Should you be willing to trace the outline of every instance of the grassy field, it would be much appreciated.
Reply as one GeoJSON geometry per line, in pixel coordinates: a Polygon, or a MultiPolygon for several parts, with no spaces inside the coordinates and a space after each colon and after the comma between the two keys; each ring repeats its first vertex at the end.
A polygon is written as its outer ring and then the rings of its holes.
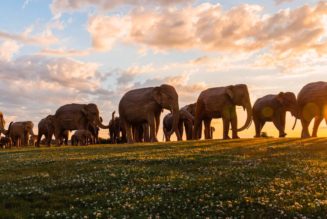
{"type": "Polygon", "coordinates": [[[224,141],[218,140],[190,142],[124,145],[89,146],[85,147],[35,148],[0,150],[0,218],[160,218],[195,218],[212,217],[263,218],[303,218],[304,216],[312,218],[326,218],[327,210],[327,139],[303,139],[248,139],[224,141]]]}

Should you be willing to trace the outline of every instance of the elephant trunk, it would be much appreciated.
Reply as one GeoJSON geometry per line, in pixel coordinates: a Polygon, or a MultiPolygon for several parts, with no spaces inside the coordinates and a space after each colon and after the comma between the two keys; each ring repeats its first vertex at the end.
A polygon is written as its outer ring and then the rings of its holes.
{"type": "Polygon", "coordinates": [[[105,129],[109,129],[109,125],[103,125],[100,120],[100,119],[99,117],[96,121],[96,123],[100,128],[105,129]]]}
{"type": "Polygon", "coordinates": [[[247,112],[247,119],[245,123],[242,128],[237,129],[237,133],[238,132],[242,131],[246,129],[251,125],[252,119],[252,109],[251,104],[247,103],[245,107],[247,112]]]}
{"type": "Polygon", "coordinates": [[[8,127],[8,130],[3,129],[5,128],[0,128],[0,133],[3,133],[6,137],[7,135],[7,138],[10,133],[11,127],[13,123],[14,122],[11,122],[8,127]]]}
{"type": "Polygon", "coordinates": [[[189,122],[193,123],[194,121],[194,116],[190,113],[188,111],[184,110],[185,116],[185,117],[189,122]]]}
{"type": "Polygon", "coordinates": [[[295,117],[294,126],[293,124],[292,130],[294,130],[296,126],[297,122],[297,117],[295,117]]]}
{"type": "Polygon", "coordinates": [[[170,135],[176,131],[178,131],[179,117],[179,108],[177,107],[175,107],[171,109],[172,113],[173,122],[171,131],[169,133],[170,135]]]}

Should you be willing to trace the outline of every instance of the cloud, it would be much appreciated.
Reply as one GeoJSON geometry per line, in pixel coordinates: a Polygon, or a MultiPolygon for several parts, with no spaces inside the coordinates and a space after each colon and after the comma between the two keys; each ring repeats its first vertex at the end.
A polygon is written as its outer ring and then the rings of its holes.
{"type": "Polygon", "coordinates": [[[72,0],[53,0],[53,1],[50,7],[53,13],[56,14],[64,12],[69,12],[79,10],[81,10],[85,8],[94,7],[102,11],[107,11],[113,9],[117,7],[126,5],[135,6],[167,6],[185,3],[193,2],[193,0],[109,0],[111,1],[105,0],[78,0],[80,1],[72,0]]]}
{"type": "Polygon", "coordinates": [[[109,17],[111,16],[94,16],[89,19],[87,28],[90,33],[92,33],[92,47],[99,51],[103,51],[110,50],[116,42],[125,37],[127,33],[125,30],[129,30],[129,25],[128,21],[124,18],[121,18],[117,16],[109,17]]]}
{"type": "Polygon", "coordinates": [[[68,57],[86,56],[89,55],[92,51],[92,49],[81,50],[69,49],[54,49],[46,48],[44,49],[40,49],[42,50],[37,53],[38,55],[51,56],[68,57]]]}
{"type": "Polygon", "coordinates": [[[260,51],[267,51],[271,54],[279,54],[287,53],[291,56],[298,56],[312,50],[319,54],[323,54],[327,49],[326,30],[324,18],[327,13],[327,2],[321,2],[312,7],[305,5],[299,8],[282,10],[273,14],[263,14],[263,7],[256,5],[251,5],[245,4],[233,7],[229,10],[223,10],[219,4],[204,3],[199,5],[180,8],[162,8],[158,10],[154,10],[147,8],[136,8],[126,15],[120,16],[109,16],[101,15],[89,17],[88,30],[91,35],[94,48],[101,51],[110,50],[116,43],[127,43],[150,48],[154,50],[189,50],[196,49],[206,51],[210,51],[232,53],[252,53],[260,51]]]}
{"type": "Polygon", "coordinates": [[[275,0],[275,4],[278,5],[285,3],[289,3],[295,1],[293,0],[275,0]]]}
{"type": "Polygon", "coordinates": [[[10,61],[13,55],[17,52],[18,52],[21,46],[16,42],[11,40],[5,40],[7,41],[3,41],[0,45],[0,60],[10,61]]]}
{"type": "MultiPolygon", "coordinates": [[[[94,63],[77,61],[78,60],[63,58],[52,58],[40,56],[23,56],[8,62],[4,61],[0,61],[0,91],[2,95],[0,106],[7,116],[16,116],[17,120],[27,119],[32,120],[36,123],[48,113],[54,113],[57,108],[62,105],[75,102],[78,103],[84,103],[95,102],[100,107],[109,103],[108,98],[112,95],[112,91],[103,88],[99,77],[98,65],[94,63]]],[[[104,116],[109,119],[109,114],[104,116]]]]}
{"type": "Polygon", "coordinates": [[[19,34],[9,33],[4,31],[0,31],[0,38],[7,40],[12,40],[26,44],[37,45],[49,45],[57,43],[59,40],[58,38],[54,36],[50,30],[48,30],[38,35],[30,36],[30,30],[28,30],[23,33],[19,34]]]}

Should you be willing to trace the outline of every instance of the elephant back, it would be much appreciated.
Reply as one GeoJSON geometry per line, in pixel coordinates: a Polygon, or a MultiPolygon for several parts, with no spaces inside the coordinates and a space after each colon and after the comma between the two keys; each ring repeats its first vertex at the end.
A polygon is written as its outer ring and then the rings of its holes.
{"type": "Polygon", "coordinates": [[[327,82],[323,82],[322,81],[318,82],[310,83],[304,86],[299,93],[297,99],[299,104],[302,105],[312,102],[316,103],[325,104],[327,101],[327,82]]]}
{"type": "Polygon", "coordinates": [[[58,108],[55,114],[57,116],[61,114],[66,114],[68,112],[76,113],[80,113],[82,108],[83,108],[87,105],[85,104],[68,104],[64,105],[58,108]]]}

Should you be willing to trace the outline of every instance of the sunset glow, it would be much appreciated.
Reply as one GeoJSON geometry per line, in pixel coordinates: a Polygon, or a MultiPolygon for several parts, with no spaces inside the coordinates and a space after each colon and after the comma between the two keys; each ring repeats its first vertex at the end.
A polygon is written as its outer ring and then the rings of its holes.
{"type": "MultiPolygon", "coordinates": [[[[158,1],[142,0],[118,1],[86,0],[47,0],[43,1],[26,0],[24,1],[5,1],[0,9],[2,19],[0,21],[0,86],[2,97],[0,101],[0,108],[5,116],[6,126],[12,121],[32,120],[36,124],[48,114],[53,114],[60,105],[71,103],[96,103],[104,120],[107,125],[114,110],[118,112],[118,102],[125,92],[134,88],[154,86],[166,83],[174,86],[179,94],[179,107],[195,102],[200,92],[210,87],[217,87],[235,84],[248,84],[252,105],[257,98],[270,94],[277,94],[281,91],[290,91],[297,94],[305,84],[315,81],[326,81],[327,49],[327,5],[326,1],[264,0],[238,1],[162,0],[158,1]]],[[[295,130],[290,130],[295,119],[287,112],[286,129],[289,137],[300,136],[300,121],[295,130]]],[[[216,129],[214,135],[217,139],[222,137],[222,122],[217,120],[213,123],[216,129]]],[[[270,122],[262,129],[270,135],[277,136],[277,131],[270,122]]],[[[254,137],[254,125],[247,130],[240,133],[240,137],[254,137]]],[[[238,125],[244,124],[246,113],[240,108],[238,125]]],[[[320,136],[327,136],[325,123],[323,122],[319,132],[320,136]]],[[[101,136],[108,137],[107,130],[101,130],[101,136]]],[[[308,106],[311,112],[315,110],[314,106],[308,106]]],[[[161,140],[162,131],[157,138],[161,140]]],[[[268,108],[265,113],[271,113],[268,108]]]]}

